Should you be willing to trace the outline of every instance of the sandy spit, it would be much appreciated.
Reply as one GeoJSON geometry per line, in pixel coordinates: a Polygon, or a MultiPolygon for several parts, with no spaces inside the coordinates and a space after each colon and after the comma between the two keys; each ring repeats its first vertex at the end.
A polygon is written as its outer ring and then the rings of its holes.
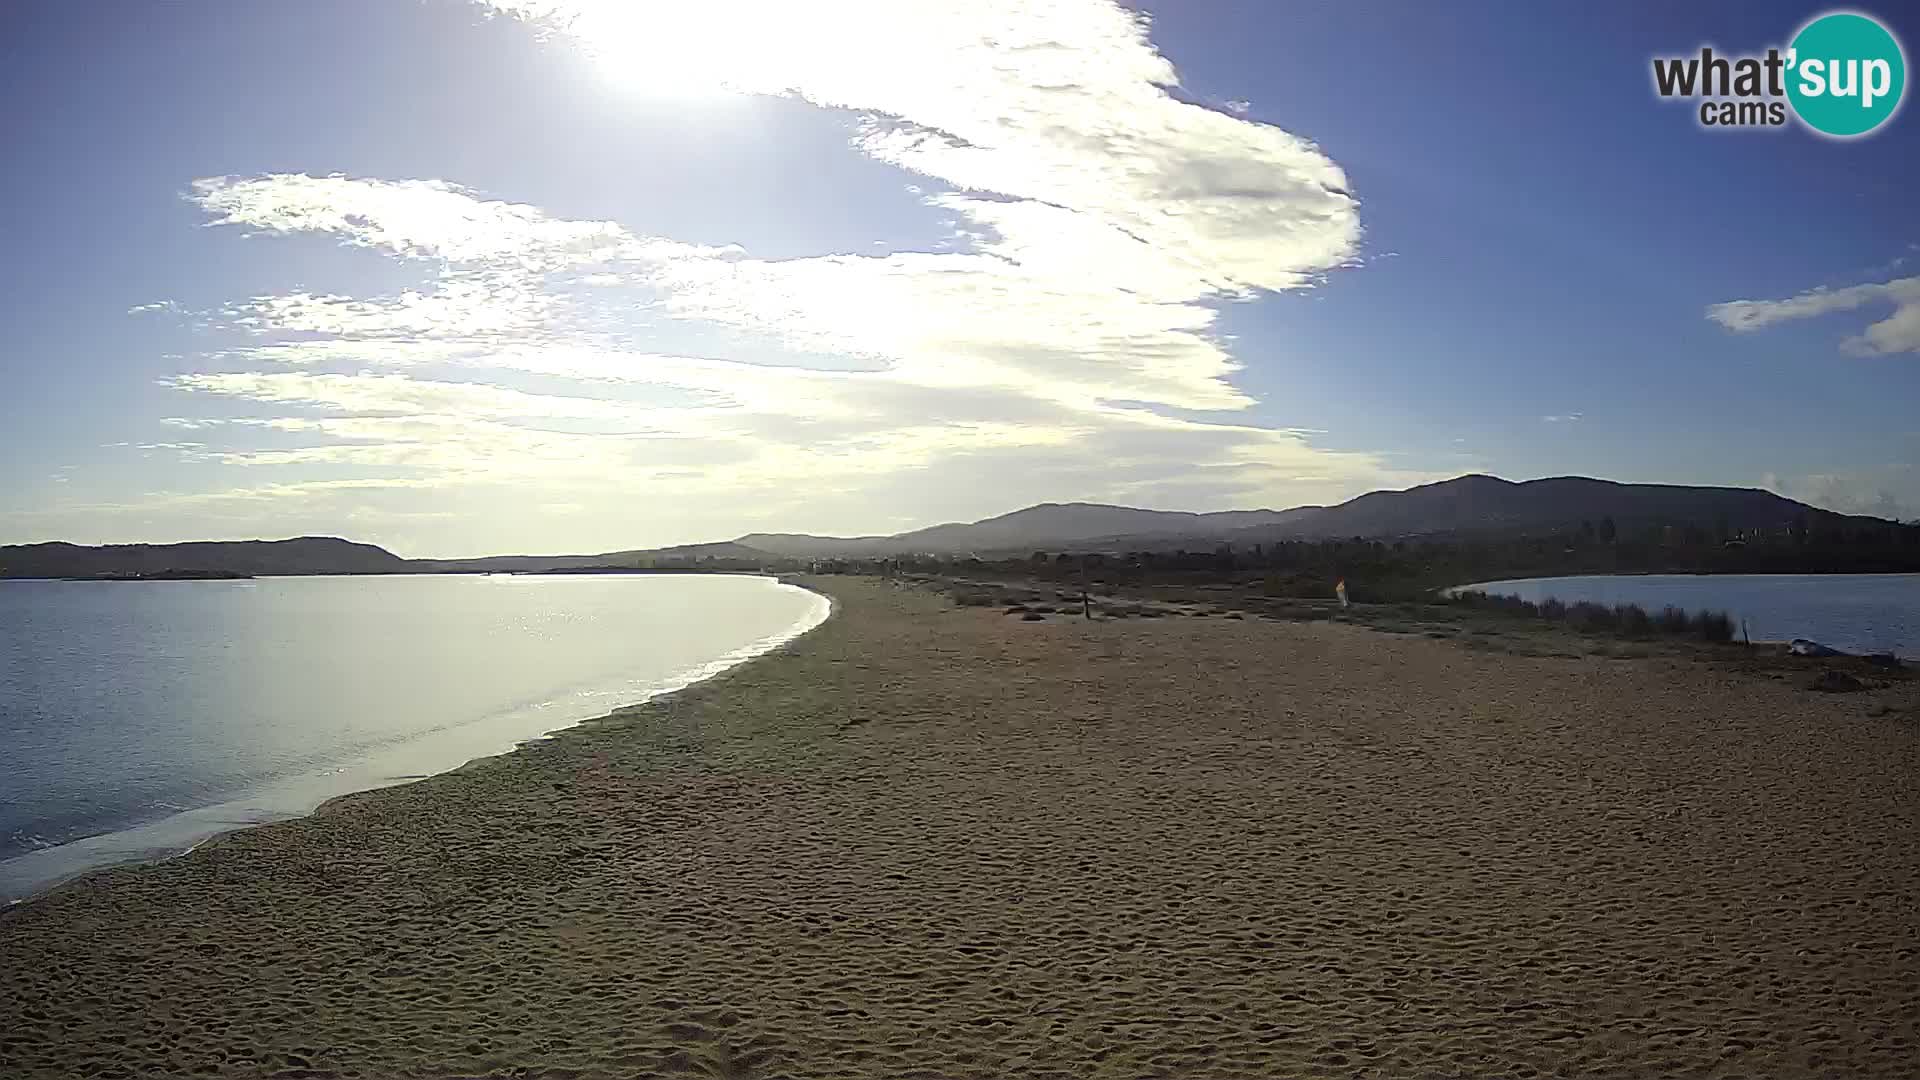
{"type": "Polygon", "coordinates": [[[829,580],[839,612],[806,638],[705,685],[431,780],[337,800],[316,817],[230,834],[171,864],[99,873],[0,916],[0,1077],[1346,1077],[1911,1077],[1920,1058],[1920,782],[1914,720],[1855,695],[1825,695],[1685,661],[1515,657],[1336,625],[1193,619],[1027,622],[880,583],[829,580]]]}

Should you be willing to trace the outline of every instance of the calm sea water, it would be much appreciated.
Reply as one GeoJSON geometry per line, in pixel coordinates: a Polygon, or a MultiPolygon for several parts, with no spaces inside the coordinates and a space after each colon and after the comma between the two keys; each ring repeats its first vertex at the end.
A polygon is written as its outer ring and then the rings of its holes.
{"type": "Polygon", "coordinates": [[[0,581],[0,899],[14,899],[97,864],[174,854],[221,830],[307,813],[326,798],[446,769],[695,680],[792,637],[826,616],[823,598],[763,577],[711,575],[278,577],[244,581],[102,582],[0,581]]]}
{"type": "Polygon", "coordinates": [[[1567,602],[1634,603],[1654,612],[1666,606],[1727,611],[1756,640],[1811,639],[1847,652],[1891,652],[1909,659],[1920,655],[1920,574],[1868,575],[1671,575],[1562,577],[1484,583],[1468,587],[1538,602],[1551,596],[1567,602]]]}

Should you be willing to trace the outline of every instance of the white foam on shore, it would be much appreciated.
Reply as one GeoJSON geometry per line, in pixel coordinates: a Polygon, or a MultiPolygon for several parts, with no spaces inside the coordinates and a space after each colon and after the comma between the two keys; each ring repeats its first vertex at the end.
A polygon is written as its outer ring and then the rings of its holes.
{"type": "Polygon", "coordinates": [[[712,660],[662,677],[581,690],[562,699],[508,711],[389,744],[370,756],[326,769],[264,782],[235,799],[183,811],[147,824],[50,846],[0,862],[0,901],[14,905],[78,876],[113,865],[156,862],[183,855],[210,838],[243,828],[306,816],[326,802],[343,795],[395,785],[452,770],[474,760],[504,753],[625,707],[682,690],[789,643],[823,623],[833,611],[830,599],[776,580],[771,584],[813,597],[807,612],[787,628],[732,650],[712,660]]]}

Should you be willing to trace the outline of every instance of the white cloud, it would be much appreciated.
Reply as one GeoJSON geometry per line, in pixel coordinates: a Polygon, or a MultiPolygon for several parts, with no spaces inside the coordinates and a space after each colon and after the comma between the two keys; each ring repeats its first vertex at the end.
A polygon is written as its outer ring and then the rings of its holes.
{"type": "MultiPolygon", "coordinates": [[[[872,113],[859,145],[873,156],[951,184],[957,190],[1053,206],[1081,217],[1080,231],[1110,231],[1140,244],[1131,267],[1151,274],[1150,263],[1165,261],[1203,275],[1225,290],[1293,288],[1351,258],[1359,233],[1357,207],[1341,170],[1313,145],[1285,131],[1179,101],[1168,93],[1178,75],[1149,43],[1143,18],[1107,0],[987,0],[961,5],[905,4],[882,0],[795,4],[777,0],[716,0],[698,5],[625,0],[479,0],[487,7],[558,28],[612,68],[645,74],[651,85],[707,84],[745,93],[782,95],[872,113]]],[[[976,213],[984,200],[971,197],[963,204],[976,213]]]]}
{"type": "Polygon", "coordinates": [[[1583,419],[1584,414],[1579,412],[1561,414],[1549,414],[1541,417],[1543,422],[1556,424],[1577,422],[1583,419]]]}
{"type": "Polygon", "coordinates": [[[284,372],[187,374],[164,380],[165,384],[179,389],[214,393],[265,402],[299,404],[331,411],[405,415],[442,414],[488,418],[537,417],[581,419],[623,417],[633,414],[618,402],[594,398],[531,394],[486,384],[415,380],[399,374],[318,374],[284,372]]]}
{"type": "Polygon", "coordinates": [[[476,493],[540,484],[543,500],[607,509],[566,516],[576,546],[589,517],[607,531],[633,522],[611,504],[657,506],[645,535],[608,536],[608,547],[712,537],[745,525],[855,530],[993,513],[1039,498],[1107,498],[1190,508],[1333,501],[1369,488],[1432,478],[1389,469],[1377,455],[1318,450],[1307,433],[1192,415],[1245,410],[1257,403],[1231,380],[1239,365],[1215,327],[1218,304],[1306,286],[1357,259],[1359,208],[1339,167],[1311,144],[1283,130],[1173,98],[1176,76],[1135,15],[1106,0],[964,4],[593,4],[559,0],[486,0],[490,8],[551,27],[613,68],[644,71],[657,83],[789,96],[864,113],[857,150],[916,173],[928,211],[956,218],[956,242],[933,250],[778,259],[635,233],[615,221],[571,221],[442,181],[283,174],[200,179],[189,194],[215,224],[272,235],[313,233],[425,268],[426,283],[389,296],[284,293],[240,299],[202,317],[229,340],[206,355],[221,368],[171,378],[172,388],[247,412],[168,420],[209,436],[183,455],[210,468],[345,470],[402,484],[419,505],[473,506],[476,493]],[[716,328],[752,353],[686,357],[646,347],[660,321],[716,328]],[[786,352],[811,366],[743,362],[786,352]]]}
{"type": "Polygon", "coordinates": [[[725,250],[654,239],[640,241],[612,221],[560,221],[531,206],[487,199],[457,185],[438,180],[371,180],[332,175],[275,174],[249,178],[226,176],[203,178],[192,183],[189,198],[212,215],[209,226],[240,225],[275,234],[314,232],[336,235],[345,243],[382,250],[404,257],[544,269],[591,263],[614,257],[638,260],[700,254],[723,255],[725,250]]]}
{"type": "Polygon", "coordinates": [[[431,292],[410,290],[393,297],[365,300],[344,296],[300,293],[258,297],[230,305],[222,312],[228,325],[263,333],[302,332],[340,337],[439,336],[453,331],[467,337],[531,332],[542,325],[555,300],[532,291],[524,282],[509,280],[489,284],[471,277],[445,279],[431,292]]]}
{"type": "MultiPolygon", "coordinates": [[[[1113,486],[1129,469],[1164,467],[1230,472],[1255,485],[1335,480],[1372,469],[1370,457],[1316,452],[1299,432],[1176,419],[1135,408],[1073,409],[1040,399],[1011,399],[995,393],[957,393],[902,383],[886,375],[763,369],[789,392],[768,394],[758,381],[742,381],[735,396],[698,408],[669,408],[599,397],[532,394],[485,384],[423,380],[399,374],[223,373],[185,375],[167,381],[178,389],[271,405],[294,406],[318,414],[225,420],[173,419],[169,423],[198,430],[231,427],[318,436],[321,444],[277,448],[196,449],[195,459],[247,465],[342,464],[407,466],[467,480],[541,476],[550,481],[605,484],[610,471],[625,481],[673,479],[690,467],[699,469],[686,494],[698,496],[704,483],[732,493],[773,482],[849,484],[892,470],[940,465],[945,455],[1043,451],[1113,486]]],[[[676,378],[689,383],[742,366],[681,361],[676,378]]]]}
{"type": "Polygon", "coordinates": [[[1782,300],[1736,300],[1708,307],[1708,317],[1735,332],[1752,332],[1786,321],[1805,319],[1882,303],[1892,303],[1894,313],[1841,342],[1843,350],[1854,355],[1885,355],[1920,351],[1920,275],[1878,283],[1863,284],[1835,290],[1819,288],[1782,300]]]}

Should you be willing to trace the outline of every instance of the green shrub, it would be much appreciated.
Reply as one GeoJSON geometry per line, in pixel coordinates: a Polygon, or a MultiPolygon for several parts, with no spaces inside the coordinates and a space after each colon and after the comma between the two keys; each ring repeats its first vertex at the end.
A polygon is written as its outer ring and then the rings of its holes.
{"type": "Polygon", "coordinates": [[[1581,630],[1598,633],[1612,630],[1616,624],[1616,616],[1614,610],[1608,606],[1588,601],[1581,601],[1567,607],[1567,620],[1581,630]]]}
{"type": "Polygon", "coordinates": [[[1489,594],[1479,590],[1469,590],[1452,594],[1448,599],[1452,602],[1465,606],[1527,617],[1536,617],[1541,613],[1537,604],[1513,596],[1489,594]]]}
{"type": "Polygon", "coordinates": [[[1703,610],[1696,615],[1695,623],[1696,631],[1702,639],[1710,642],[1723,643],[1733,641],[1734,623],[1729,613],[1703,610]]]}
{"type": "Polygon", "coordinates": [[[1645,609],[1636,604],[1622,604],[1615,607],[1616,630],[1633,638],[1649,636],[1654,630],[1654,621],[1645,609]]]}
{"type": "Polygon", "coordinates": [[[1565,623],[1582,632],[1593,634],[1613,634],[1636,638],[1650,637],[1656,634],[1678,636],[1692,635],[1709,642],[1727,642],[1733,640],[1735,621],[1727,613],[1709,611],[1689,612],[1677,606],[1667,605],[1655,616],[1639,605],[1630,603],[1607,605],[1589,601],[1581,601],[1570,604],[1556,598],[1548,598],[1536,603],[1509,596],[1490,595],[1480,590],[1465,590],[1449,594],[1442,598],[1446,603],[1517,616],[1538,618],[1565,623]]]}
{"type": "Polygon", "coordinates": [[[1686,610],[1670,605],[1663,608],[1657,619],[1660,632],[1671,635],[1684,635],[1692,628],[1692,620],[1686,610]]]}

